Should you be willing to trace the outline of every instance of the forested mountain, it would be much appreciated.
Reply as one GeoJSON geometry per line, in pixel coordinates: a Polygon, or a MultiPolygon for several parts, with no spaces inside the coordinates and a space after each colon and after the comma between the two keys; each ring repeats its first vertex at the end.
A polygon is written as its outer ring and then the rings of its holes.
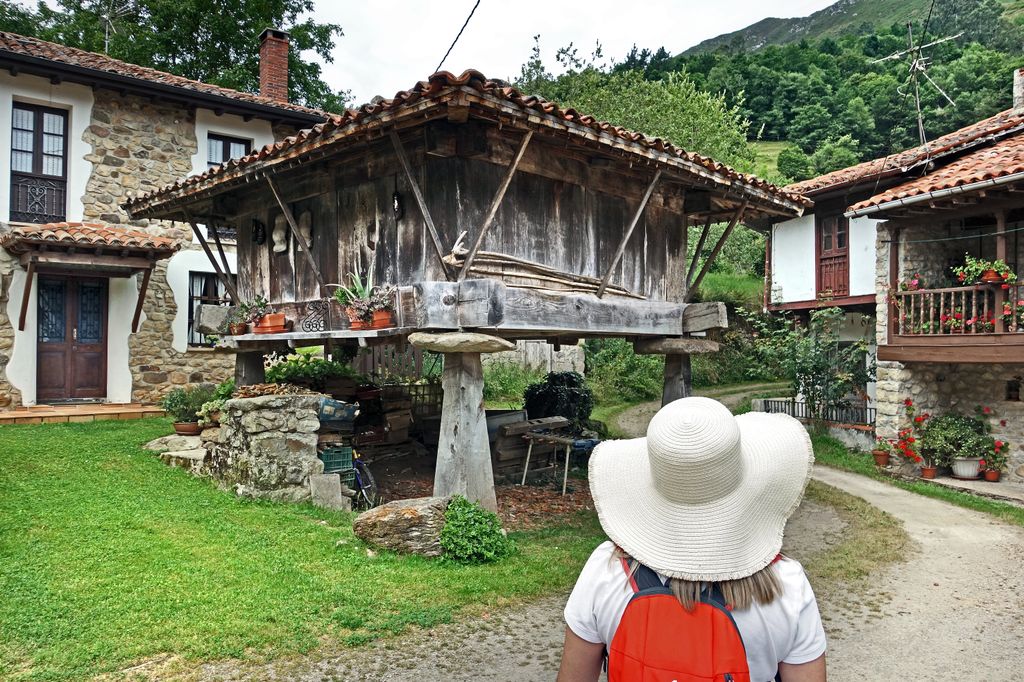
{"type": "Polygon", "coordinates": [[[838,36],[849,33],[864,33],[896,23],[925,19],[931,0],[840,0],[834,4],[806,17],[782,18],[769,17],[740,30],[720,35],[704,41],[682,53],[687,56],[708,52],[723,47],[736,51],[752,51],[771,45],[782,45],[806,39],[816,39],[838,36]]]}

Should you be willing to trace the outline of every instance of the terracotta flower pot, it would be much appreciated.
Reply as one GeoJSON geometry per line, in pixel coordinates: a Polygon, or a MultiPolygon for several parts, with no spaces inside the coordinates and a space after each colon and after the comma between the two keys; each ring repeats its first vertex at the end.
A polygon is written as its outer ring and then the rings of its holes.
{"type": "Polygon", "coordinates": [[[1004,277],[999,273],[993,269],[989,269],[984,271],[981,277],[981,281],[987,283],[1000,283],[1004,281],[1004,277]]]}
{"type": "Polygon", "coordinates": [[[373,312],[373,317],[369,328],[378,329],[394,326],[394,316],[391,310],[378,310],[373,312]]]}
{"type": "Polygon", "coordinates": [[[179,435],[190,436],[200,435],[201,429],[198,422],[176,422],[173,424],[175,432],[179,435]]]}
{"type": "Polygon", "coordinates": [[[282,313],[269,313],[260,318],[256,326],[261,327],[272,327],[276,328],[285,326],[286,322],[286,316],[282,313]]]}
{"type": "Polygon", "coordinates": [[[229,334],[233,336],[237,336],[246,334],[248,330],[248,324],[243,322],[241,323],[233,323],[228,326],[229,334]]]}
{"type": "Polygon", "coordinates": [[[890,462],[890,456],[888,452],[884,450],[873,450],[872,453],[876,465],[880,467],[887,467],[890,462]]]}
{"type": "Polygon", "coordinates": [[[1001,477],[1001,471],[997,470],[988,469],[984,471],[984,480],[991,482],[998,482],[1001,477]]]}
{"type": "Polygon", "coordinates": [[[937,471],[937,466],[921,466],[921,479],[935,479],[937,471]]]}
{"type": "Polygon", "coordinates": [[[347,307],[346,311],[349,321],[349,328],[352,330],[364,330],[370,328],[370,323],[363,319],[355,308],[347,307]]]}

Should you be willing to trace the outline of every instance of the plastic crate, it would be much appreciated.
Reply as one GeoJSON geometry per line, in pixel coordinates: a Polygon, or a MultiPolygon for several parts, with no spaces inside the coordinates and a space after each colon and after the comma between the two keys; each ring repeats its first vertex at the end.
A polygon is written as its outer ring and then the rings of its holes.
{"type": "Polygon", "coordinates": [[[340,472],[341,483],[354,491],[356,487],[355,478],[356,480],[356,474],[354,469],[349,469],[349,470],[340,472]]]}
{"type": "Polygon", "coordinates": [[[324,468],[323,473],[336,473],[349,471],[353,469],[353,451],[351,447],[327,447],[319,454],[319,458],[324,462],[324,468]]]}

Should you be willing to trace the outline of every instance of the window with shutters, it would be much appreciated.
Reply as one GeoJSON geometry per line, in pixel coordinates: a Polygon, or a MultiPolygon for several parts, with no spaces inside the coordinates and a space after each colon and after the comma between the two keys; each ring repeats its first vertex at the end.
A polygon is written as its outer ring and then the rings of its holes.
{"type": "Polygon", "coordinates": [[[818,296],[844,297],[849,295],[849,220],[841,215],[835,215],[827,217],[816,216],[818,245],[816,250],[818,255],[817,272],[817,290],[818,296]]]}
{"type": "Polygon", "coordinates": [[[14,222],[41,223],[59,222],[66,219],[67,171],[67,137],[68,111],[15,102],[12,109],[10,220],[14,222]]]}

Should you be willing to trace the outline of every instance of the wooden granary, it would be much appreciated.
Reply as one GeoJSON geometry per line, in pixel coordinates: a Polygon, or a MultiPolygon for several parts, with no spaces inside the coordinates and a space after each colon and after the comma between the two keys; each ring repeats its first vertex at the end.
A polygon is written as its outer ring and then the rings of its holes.
{"type": "MultiPolygon", "coordinates": [[[[667,354],[665,400],[685,396],[689,389],[689,352],[707,350],[709,343],[689,335],[727,325],[724,304],[688,303],[732,229],[742,220],[799,215],[810,202],[711,160],[558,106],[468,70],[459,77],[443,71],[386,101],[379,99],[249,155],[126,202],[132,218],[189,221],[202,241],[199,224],[233,226],[237,231],[238,273],[223,272],[236,299],[262,295],[294,322],[290,333],[236,336],[240,379],[260,374],[262,354],[277,345],[400,342],[412,333],[474,332],[507,339],[540,339],[571,344],[586,337],[611,336],[631,338],[641,351],[667,354]],[[330,284],[344,281],[347,273],[373,271],[375,281],[398,286],[397,327],[355,332],[330,296],[330,284]],[[696,253],[704,252],[710,224],[727,221],[728,228],[703,263],[687,261],[687,225],[705,225],[696,253]]],[[[485,433],[480,352],[470,344],[446,352],[443,380],[445,395],[435,494],[462,493],[494,508],[493,484],[485,433]]],[[[216,244],[206,246],[208,256],[217,264],[216,244]]]]}

